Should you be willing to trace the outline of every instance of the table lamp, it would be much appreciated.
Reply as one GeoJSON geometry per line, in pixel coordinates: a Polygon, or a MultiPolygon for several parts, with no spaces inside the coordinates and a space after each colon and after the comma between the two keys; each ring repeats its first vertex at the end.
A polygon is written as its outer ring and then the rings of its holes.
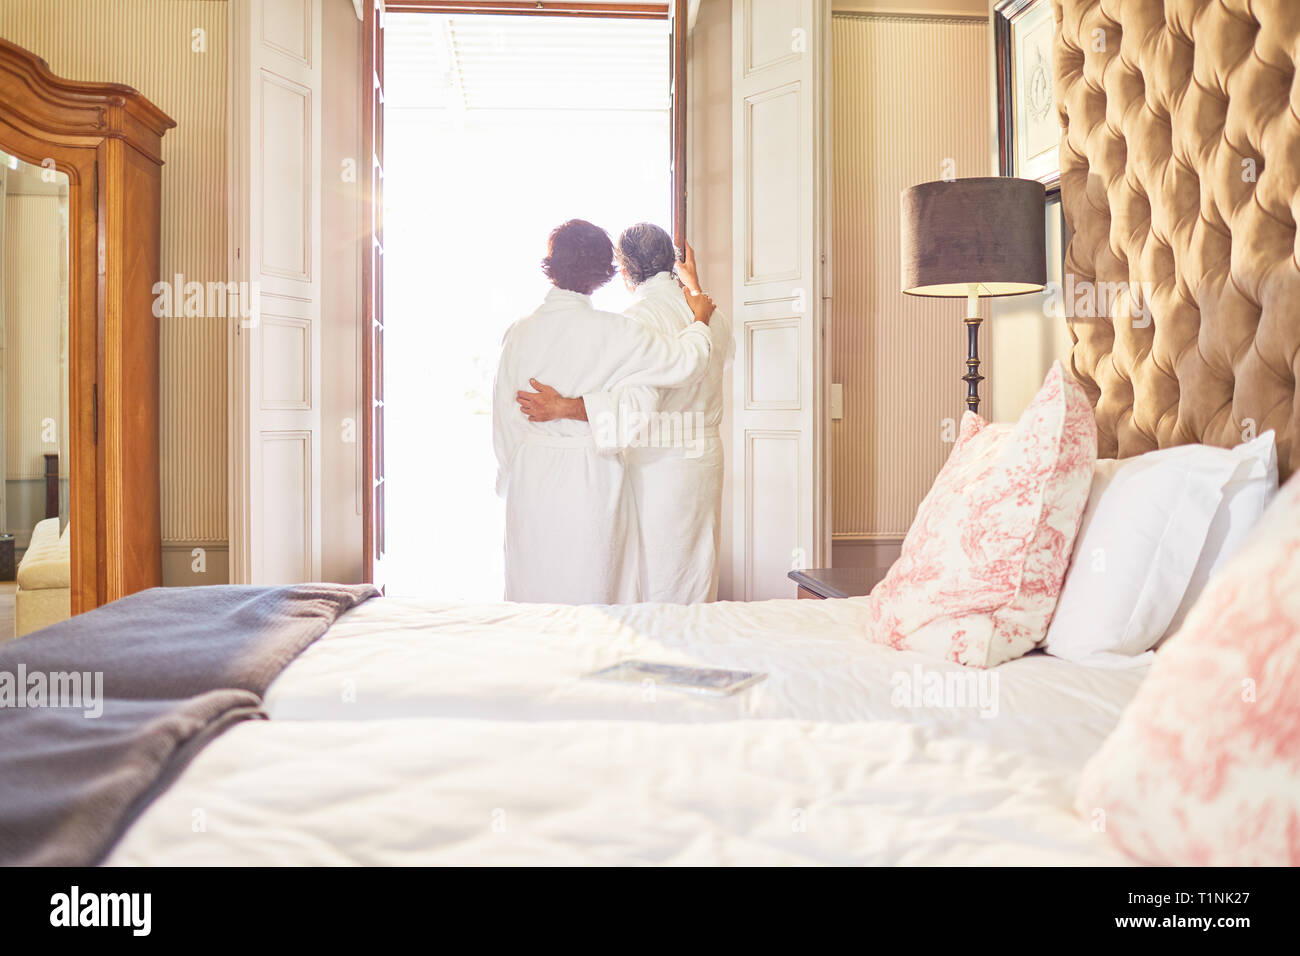
{"type": "Polygon", "coordinates": [[[1046,280],[1045,221],[1045,189],[1038,181],[1005,177],[979,177],[925,183],[905,189],[901,195],[902,291],[908,295],[967,298],[968,357],[966,362],[967,406],[972,412],[978,412],[980,382],[978,350],[979,297],[1018,295],[1043,290],[1046,280]]]}

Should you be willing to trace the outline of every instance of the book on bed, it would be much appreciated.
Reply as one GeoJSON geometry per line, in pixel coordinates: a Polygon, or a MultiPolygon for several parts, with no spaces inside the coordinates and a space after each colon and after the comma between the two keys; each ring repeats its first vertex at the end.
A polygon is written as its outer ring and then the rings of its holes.
{"type": "Polygon", "coordinates": [[[719,668],[705,668],[637,660],[628,660],[582,676],[590,679],[643,685],[647,682],[672,689],[718,697],[731,696],[765,679],[766,673],[719,668]]]}

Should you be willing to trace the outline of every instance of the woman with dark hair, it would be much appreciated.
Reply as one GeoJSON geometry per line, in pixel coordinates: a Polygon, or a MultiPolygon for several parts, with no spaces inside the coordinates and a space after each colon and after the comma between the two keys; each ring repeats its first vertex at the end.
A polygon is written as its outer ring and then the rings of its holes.
{"type": "Polygon", "coordinates": [[[537,375],[574,394],[609,392],[623,384],[670,387],[695,381],[707,370],[711,343],[707,325],[714,306],[707,296],[678,297],[695,321],[669,334],[654,331],[623,316],[594,310],[589,296],[615,274],[613,247],[606,232],[589,222],[571,219],[551,232],[542,268],[553,286],[536,312],[514,324],[506,333],[494,389],[494,444],[499,466],[497,489],[506,499],[506,600],[578,604],[634,603],[639,592],[635,517],[620,456],[598,448],[586,423],[569,421],[529,422],[516,406],[515,395],[537,375]]]}
{"type": "MultiPolygon", "coordinates": [[[[642,387],[626,381],[617,388],[566,399],[543,377],[530,381],[536,392],[522,392],[516,397],[530,421],[588,420],[598,447],[623,450],[635,506],[639,535],[639,601],[685,604],[717,600],[724,451],[718,430],[722,415],[723,370],[734,349],[729,323],[716,312],[709,328],[713,346],[704,377],[681,388],[642,387]]],[[[660,227],[645,222],[625,229],[614,250],[625,281],[637,298],[624,314],[649,330],[674,335],[693,324],[691,312],[673,276],[674,266],[688,290],[699,292],[693,252],[688,245],[685,263],[678,264],[671,237],[660,227]]]]}

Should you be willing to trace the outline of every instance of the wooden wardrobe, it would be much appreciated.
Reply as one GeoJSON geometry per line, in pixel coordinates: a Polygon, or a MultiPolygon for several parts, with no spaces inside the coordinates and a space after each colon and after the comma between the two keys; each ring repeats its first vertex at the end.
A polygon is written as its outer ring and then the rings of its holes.
{"type": "Polygon", "coordinates": [[[54,168],[68,176],[68,410],[70,563],[72,613],[79,613],[141,589],[161,584],[161,528],[159,482],[159,320],[154,314],[154,285],[160,278],[161,138],[176,123],[136,91],[120,84],[71,81],[54,76],[42,58],[0,39],[0,149],[26,163],[54,168]]]}

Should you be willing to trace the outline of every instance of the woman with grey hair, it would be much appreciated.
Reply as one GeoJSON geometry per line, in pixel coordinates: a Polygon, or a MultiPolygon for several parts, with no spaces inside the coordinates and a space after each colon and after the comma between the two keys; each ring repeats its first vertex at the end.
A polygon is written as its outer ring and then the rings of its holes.
{"type": "MultiPolygon", "coordinates": [[[[529,382],[536,392],[518,392],[517,401],[531,422],[562,418],[588,421],[597,446],[623,454],[636,511],[639,539],[640,601],[686,604],[717,599],[723,465],[723,450],[718,428],[722,415],[723,371],[734,350],[729,321],[716,311],[709,326],[712,348],[706,372],[700,380],[681,388],[648,388],[625,382],[617,389],[568,398],[534,379],[529,382]]],[[[642,222],[622,231],[614,251],[625,282],[636,298],[623,314],[650,329],[675,336],[693,320],[674,275],[674,267],[683,285],[696,295],[700,292],[693,251],[687,246],[685,262],[678,263],[670,235],[657,225],[642,222]]]]}
{"type": "Polygon", "coordinates": [[[635,291],[648,280],[661,273],[671,276],[676,265],[676,251],[671,238],[665,230],[651,223],[640,223],[629,227],[619,235],[615,249],[615,256],[626,284],[630,291],[635,291]]]}

